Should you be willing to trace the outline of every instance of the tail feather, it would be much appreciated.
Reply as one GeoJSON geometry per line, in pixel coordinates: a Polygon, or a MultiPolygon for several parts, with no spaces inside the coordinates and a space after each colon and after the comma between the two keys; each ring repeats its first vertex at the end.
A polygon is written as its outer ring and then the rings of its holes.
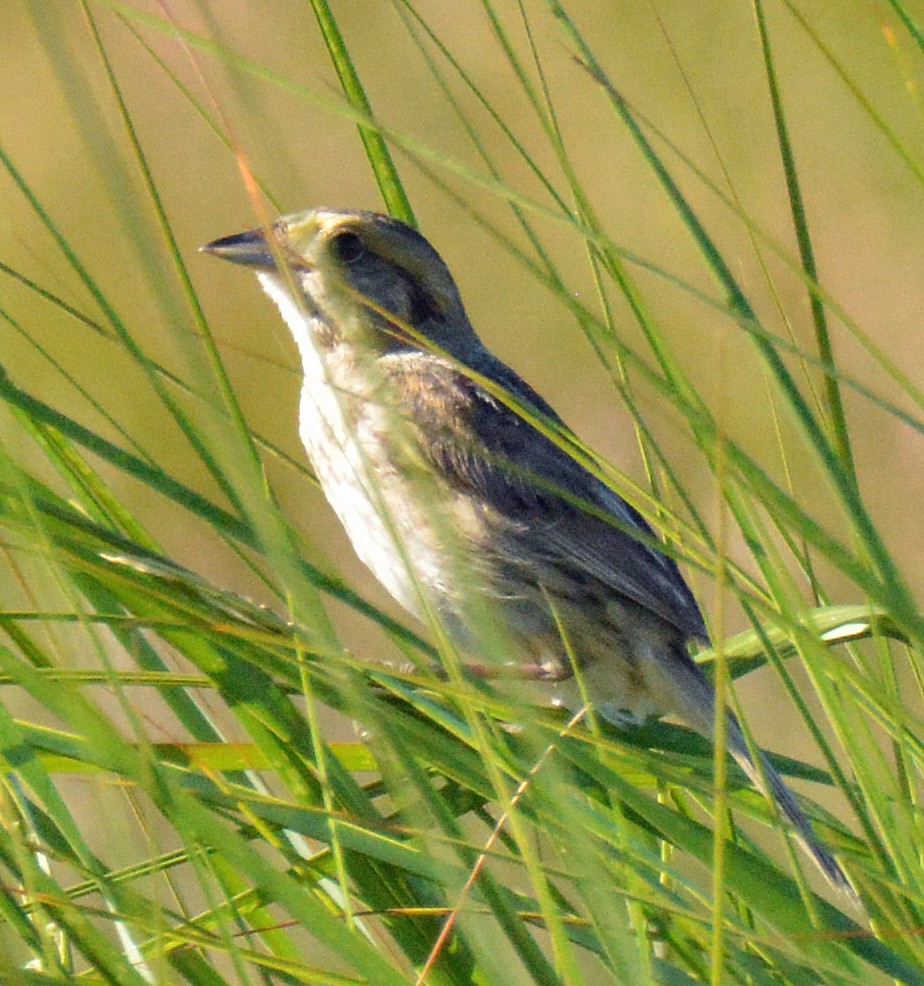
{"type": "MultiPolygon", "coordinates": [[[[732,713],[728,713],[727,748],[756,788],[778,805],[782,814],[792,826],[801,844],[832,886],[852,899],[857,899],[845,873],[829,849],[816,833],[810,821],[800,807],[793,793],[774,768],[765,753],[759,751],[759,765],[753,761],[739,723],[732,713]]],[[[714,730],[715,696],[713,686],[690,657],[682,643],[678,641],[672,650],[674,659],[669,665],[662,660],[656,663],[661,694],[688,723],[707,738],[711,738],[714,730]]]]}
{"type": "Polygon", "coordinates": [[[758,750],[759,766],[752,760],[740,728],[733,715],[729,714],[728,729],[728,745],[729,751],[754,785],[776,804],[785,818],[790,822],[800,843],[834,888],[853,897],[855,893],[846,875],[830,850],[818,836],[811,822],[799,805],[792,791],[772,765],[764,752],[758,750]]]}

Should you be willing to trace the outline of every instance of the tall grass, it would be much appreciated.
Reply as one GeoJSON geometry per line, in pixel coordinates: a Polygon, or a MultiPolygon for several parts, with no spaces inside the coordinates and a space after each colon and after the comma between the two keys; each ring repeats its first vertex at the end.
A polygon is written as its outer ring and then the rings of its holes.
{"type": "MultiPolygon", "coordinates": [[[[613,22],[563,4],[484,3],[476,18],[509,93],[465,67],[464,44],[436,10],[398,0],[383,7],[444,121],[428,138],[381,113],[391,53],[365,68],[336,7],[314,0],[316,20],[239,26],[227,12],[85,0],[56,6],[25,0],[23,37],[31,38],[75,155],[48,167],[29,142],[55,143],[26,118],[0,136],[5,192],[22,230],[1,262],[4,353],[0,382],[0,520],[4,549],[0,655],[1,966],[3,982],[375,983],[924,982],[920,800],[922,644],[919,580],[886,513],[919,527],[916,509],[856,440],[874,428],[915,438],[924,428],[917,364],[855,320],[824,280],[809,194],[825,177],[803,170],[783,65],[825,66],[860,131],[882,141],[913,202],[920,198],[920,25],[898,0],[890,5],[895,78],[908,84],[904,116],[836,51],[846,35],[877,31],[874,21],[755,1],[747,56],[762,85],[760,112],[778,169],[773,232],[731,175],[680,52],[670,77],[682,80],[711,154],[693,153],[634,104],[612,66],[613,22]],[[785,699],[781,730],[806,735],[804,758],[774,757],[777,767],[829,807],[803,802],[854,882],[863,905],[831,897],[770,806],[704,741],[672,722],[622,732],[468,680],[433,628],[409,625],[371,601],[368,575],[346,580],[301,526],[294,504],[322,505],[290,437],[261,435],[239,401],[238,349],[270,353],[268,342],[228,335],[197,292],[208,278],[243,297],[257,288],[216,268],[193,273],[192,230],[230,231],[194,213],[213,195],[184,141],[212,147],[241,203],[240,229],[272,215],[281,190],[259,172],[291,154],[307,185],[332,169],[366,168],[385,208],[411,223],[434,200],[517,268],[523,291],[540,292],[587,342],[637,436],[644,483],[579,444],[570,450],[649,518],[700,590],[716,646],[700,656],[747,723],[752,701],[734,702],[737,681],[766,665],[765,687],[785,699]],[[610,129],[596,138],[631,148],[645,191],[675,225],[685,265],[622,240],[580,155],[589,135],[574,107],[586,100],[610,129]],[[343,94],[273,66],[274,37],[327,52],[343,94]],[[717,347],[684,345],[658,291],[663,287],[720,325],[717,347]],[[300,117],[322,120],[339,135],[324,152],[293,151],[300,117]],[[760,370],[752,408],[734,406],[739,359],[760,370]],[[73,216],[63,171],[85,167],[88,199],[73,216]],[[740,421],[773,422],[777,441],[765,448],[740,421]],[[689,439],[682,464],[660,418],[689,439]],[[262,113],[276,99],[286,107],[282,132],[262,113]],[[742,279],[741,250],[768,281],[742,279]]],[[[673,44],[673,30],[652,17],[646,30],[673,44]]],[[[751,739],[772,749],[780,737],[754,726],[751,739]]],[[[277,391],[267,375],[252,410],[277,391]]]]}

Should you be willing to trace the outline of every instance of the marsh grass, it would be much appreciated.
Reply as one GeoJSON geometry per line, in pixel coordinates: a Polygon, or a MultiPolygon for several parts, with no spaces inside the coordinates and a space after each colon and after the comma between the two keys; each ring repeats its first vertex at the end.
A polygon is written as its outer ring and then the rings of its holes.
{"type": "MultiPolygon", "coordinates": [[[[813,53],[835,69],[868,127],[884,136],[920,195],[916,132],[894,129],[825,40],[831,21],[812,22],[792,4],[754,6],[753,56],[760,62],[794,251],[751,216],[720,167],[704,170],[624,96],[599,57],[604,38],[581,32],[569,4],[484,4],[485,27],[542,143],[523,144],[505,106],[463,69],[452,42],[422,5],[393,4],[471,154],[463,158],[375,116],[376,100],[330,6],[312,3],[343,97],[305,84],[238,50],[220,22],[191,28],[115,0],[98,0],[53,13],[39,1],[25,5],[113,226],[122,275],[84,257],[99,230],[74,227],[53,188],[20,168],[16,135],[0,141],[0,165],[54,266],[3,264],[8,347],[0,377],[0,513],[5,553],[0,666],[1,968],[5,982],[377,983],[924,982],[920,791],[923,621],[911,581],[871,511],[852,429],[869,414],[921,433],[923,398],[909,368],[857,324],[820,280],[772,27],[783,10],[813,53]],[[526,284],[549,292],[586,338],[634,424],[648,481],[640,484],[554,428],[549,434],[643,512],[703,592],[717,646],[701,656],[732,703],[737,679],[769,664],[794,725],[812,739],[803,759],[775,758],[781,771],[834,808],[804,805],[854,881],[863,906],[830,895],[771,807],[709,743],[668,722],[620,733],[594,719],[535,706],[469,678],[437,627],[408,626],[368,599],[368,582],[346,582],[294,526],[267,478],[281,462],[305,486],[314,482],[297,458],[249,426],[175,228],[174,184],[157,177],[144,148],[152,142],[122,86],[135,58],[188,119],[243,163],[257,221],[268,214],[235,129],[261,124],[256,82],[309,114],[327,113],[359,134],[342,155],[364,158],[387,209],[414,223],[407,167],[520,264],[526,284]],[[631,142],[693,249],[689,276],[614,239],[571,149],[580,121],[560,118],[555,82],[562,59],[609,111],[614,133],[631,142]],[[692,297],[754,348],[780,441],[768,456],[732,426],[730,407],[706,392],[646,293],[652,277],[692,297]],[[776,295],[782,311],[767,317],[695,205],[703,189],[724,204],[774,283],[781,269],[799,288],[776,295]],[[710,515],[644,412],[655,400],[690,437],[700,472],[712,478],[710,515]],[[49,325],[65,325],[112,366],[108,384],[84,380],[50,344],[49,325]],[[244,118],[229,124],[226,93],[185,80],[184,58],[224,67],[244,118]],[[581,245],[595,293],[576,295],[557,260],[559,236],[581,245]],[[380,647],[354,653],[332,611],[375,626],[380,647]],[[836,339],[845,338],[875,373],[842,371],[836,339]],[[746,616],[751,628],[726,634],[730,609],[746,616]],[[522,187],[504,178],[511,159],[528,172],[522,187]],[[532,28],[541,21],[558,39],[545,49],[532,28]],[[151,454],[152,425],[174,437],[151,454]],[[141,302],[133,309],[122,286],[135,277],[141,302]],[[825,487],[819,503],[802,498],[807,483],[825,487]],[[233,560],[233,586],[218,574],[233,560]]],[[[912,70],[919,75],[922,38],[908,10],[891,4],[912,70]]]]}

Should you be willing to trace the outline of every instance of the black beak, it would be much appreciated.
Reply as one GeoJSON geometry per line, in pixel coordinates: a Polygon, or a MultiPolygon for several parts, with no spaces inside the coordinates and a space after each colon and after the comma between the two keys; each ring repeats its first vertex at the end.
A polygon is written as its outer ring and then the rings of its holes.
{"type": "Polygon", "coordinates": [[[200,250],[231,262],[256,269],[275,270],[276,266],[274,258],[262,229],[258,228],[222,238],[201,246],[200,250]]]}

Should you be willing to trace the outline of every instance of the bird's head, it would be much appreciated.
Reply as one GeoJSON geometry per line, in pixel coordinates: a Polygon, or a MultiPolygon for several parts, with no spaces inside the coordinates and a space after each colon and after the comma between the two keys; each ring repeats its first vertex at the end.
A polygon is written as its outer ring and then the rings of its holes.
{"type": "Polygon", "coordinates": [[[311,316],[320,317],[331,342],[340,342],[352,326],[361,326],[368,339],[381,353],[403,348],[426,348],[428,342],[462,360],[480,344],[468,320],[455,284],[443,260],[423,236],[400,221],[377,213],[319,208],[282,217],[266,230],[253,229],[208,243],[202,250],[252,269],[260,275],[265,287],[283,288],[311,316]]]}

